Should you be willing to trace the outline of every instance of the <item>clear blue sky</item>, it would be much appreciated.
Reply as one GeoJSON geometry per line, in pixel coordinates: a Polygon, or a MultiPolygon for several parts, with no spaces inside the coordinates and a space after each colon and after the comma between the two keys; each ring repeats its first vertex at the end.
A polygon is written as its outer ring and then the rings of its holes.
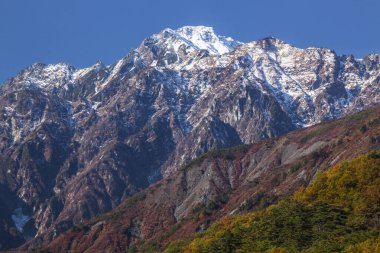
{"type": "Polygon", "coordinates": [[[232,0],[228,1],[218,0],[137,0],[133,1],[125,0],[0,0],[0,83],[35,62],[53,63],[66,62],[78,67],[86,67],[100,60],[107,64],[111,64],[128,53],[131,48],[137,47],[144,38],[167,27],[176,28],[186,25],[200,25],[213,26],[218,34],[227,35],[244,42],[256,40],[268,36],[277,37],[299,47],[317,46],[335,49],[340,54],[352,53],[357,57],[380,52],[380,0],[232,0]]]}

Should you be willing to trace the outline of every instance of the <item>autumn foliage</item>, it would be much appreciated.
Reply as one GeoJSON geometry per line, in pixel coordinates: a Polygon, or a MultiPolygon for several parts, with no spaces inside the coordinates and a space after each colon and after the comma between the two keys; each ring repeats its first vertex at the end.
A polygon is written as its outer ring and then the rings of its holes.
{"type": "Polygon", "coordinates": [[[214,224],[207,231],[196,234],[191,239],[171,242],[165,252],[269,252],[274,253],[297,252],[380,252],[380,150],[334,166],[324,173],[319,174],[314,182],[308,187],[299,191],[291,197],[262,211],[243,215],[227,217],[214,224]]]}

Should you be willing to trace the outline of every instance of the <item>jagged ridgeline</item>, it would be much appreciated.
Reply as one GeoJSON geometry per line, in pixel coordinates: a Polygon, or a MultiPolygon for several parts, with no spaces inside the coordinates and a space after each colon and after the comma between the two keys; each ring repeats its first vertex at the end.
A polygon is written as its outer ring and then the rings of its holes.
{"type": "MultiPolygon", "coordinates": [[[[34,64],[1,85],[0,99],[0,199],[3,206],[0,213],[0,243],[3,248],[15,247],[34,237],[52,239],[83,221],[112,210],[132,195],[148,187],[162,178],[167,178],[207,151],[256,142],[285,134],[293,130],[342,117],[376,104],[380,101],[380,56],[372,54],[360,59],[347,55],[337,55],[332,49],[320,48],[301,49],[275,38],[267,38],[253,42],[243,43],[228,37],[217,35],[212,28],[200,26],[164,30],[145,39],[140,45],[114,64],[107,66],[99,62],[87,68],[78,69],[67,64],[34,64]]],[[[179,217],[190,208],[185,205],[178,212],[179,217]]],[[[292,171],[298,171],[296,164],[292,171]]]]}
{"type": "Polygon", "coordinates": [[[204,232],[193,235],[191,239],[172,241],[165,251],[166,253],[183,252],[261,252],[281,253],[290,252],[380,252],[380,150],[337,165],[331,168],[326,172],[318,175],[315,181],[305,189],[299,191],[291,197],[269,207],[262,211],[240,216],[227,217],[217,222],[204,232]]]}

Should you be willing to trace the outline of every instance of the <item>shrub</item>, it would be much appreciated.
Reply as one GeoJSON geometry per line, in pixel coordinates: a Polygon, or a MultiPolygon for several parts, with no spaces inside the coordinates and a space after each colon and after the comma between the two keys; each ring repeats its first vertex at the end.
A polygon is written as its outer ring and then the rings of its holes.
{"type": "Polygon", "coordinates": [[[365,133],[368,129],[367,125],[363,125],[360,127],[360,131],[363,133],[365,133]]]}
{"type": "Polygon", "coordinates": [[[290,172],[292,173],[296,172],[302,167],[301,164],[296,164],[290,167],[290,172]]]}
{"type": "Polygon", "coordinates": [[[187,244],[184,241],[180,240],[174,240],[176,241],[172,241],[168,246],[164,252],[167,253],[178,253],[182,252],[182,248],[187,244]]]}
{"type": "Polygon", "coordinates": [[[380,117],[378,117],[372,120],[368,123],[370,127],[380,124],[380,117]]]}
{"type": "Polygon", "coordinates": [[[253,197],[248,198],[245,202],[243,202],[239,208],[240,211],[249,211],[253,209],[256,205],[258,205],[263,198],[264,197],[264,193],[263,192],[259,192],[253,197]]]}

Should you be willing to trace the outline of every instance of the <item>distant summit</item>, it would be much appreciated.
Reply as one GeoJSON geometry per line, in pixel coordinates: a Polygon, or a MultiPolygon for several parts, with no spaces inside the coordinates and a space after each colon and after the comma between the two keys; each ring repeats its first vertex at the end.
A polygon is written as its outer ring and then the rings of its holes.
{"type": "Polygon", "coordinates": [[[166,29],[165,28],[164,32],[171,32],[177,36],[182,38],[190,44],[198,49],[205,50],[209,51],[210,53],[219,55],[227,53],[235,49],[235,48],[242,43],[229,37],[220,36],[215,33],[213,27],[197,26],[185,26],[176,30],[166,29]]]}
{"type": "Polygon", "coordinates": [[[367,108],[380,102],[380,55],[371,55],[359,61],[351,57],[337,55],[333,50],[324,48],[298,48],[274,38],[242,43],[231,38],[217,35],[212,28],[201,26],[186,26],[176,30],[166,29],[145,39],[138,47],[110,66],[106,66],[99,62],[87,68],[77,69],[68,64],[33,64],[5,83],[0,91],[0,199],[3,205],[0,211],[0,244],[6,247],[13,247],[6,238],[12,237],[17,245],[36,235],[52,239],[81,221],[111,210],[131,195],[168,176],[183,168],[194,159],[211,150],[258,142],[265,139],[282,135],[293,130],[338,118],[367,108]],[[12,215],[28,218],[26,223],[13,224],[12,215]]]}

